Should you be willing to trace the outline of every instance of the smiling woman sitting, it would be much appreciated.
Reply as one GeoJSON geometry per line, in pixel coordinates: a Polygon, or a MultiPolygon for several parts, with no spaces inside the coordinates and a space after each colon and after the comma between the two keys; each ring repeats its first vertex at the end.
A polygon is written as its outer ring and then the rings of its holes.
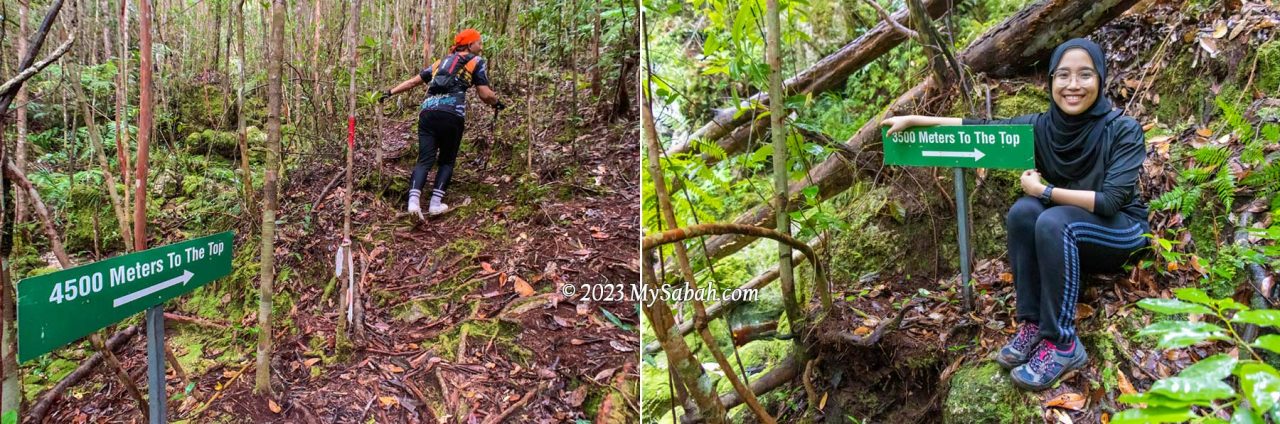
{"type": "Polygon", "coordinates": [[[1042,390],[1052,386],[1064,373],[1087,364],[1087,355],[1075,332],[1074,320],[1081,271],[1117,270],[1136,252],[1147,244],[1143,234],[1149,232],[1148,209],[1136,190],[1145,155],[1145,139],[1139,123],[1114,108],[1102,92],[1107,74],[1102,48],[1088,39],[1072,39],[1056,47],[1049,64],[1051,103],[1048,111],[1001,120],[967,119],[911,115],[885,119],[881,124],[890,126],[889,134],[914,126],[1001,124],[1033,124],[1036,169],[1023,171],[1020,184],[1026,196],[1015,201],[1006,218],[1008,250],[1016,291],[1016,317],[1020,324],[1015,337],[995,355],[998,363],[1011,370],[1014,383],[1027,390],[1042,390]]]}

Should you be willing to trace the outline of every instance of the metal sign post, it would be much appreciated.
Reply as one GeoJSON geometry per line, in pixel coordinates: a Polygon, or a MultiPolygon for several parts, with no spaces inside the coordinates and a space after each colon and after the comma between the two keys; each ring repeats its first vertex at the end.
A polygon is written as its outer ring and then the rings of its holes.
{"type": "Polygon", "coordinates": [[[18,361],[24,362],[76,341],[81,338],[142,311],[146,311],[149,392],[151,423],[165,422],[164,336],[163,303],[169,299],[182,295],[230,273],[234,252],[232,231],[221,233],[120,256],[49,274],[24,279],[16,285],[18,361]]]}
{"type": "Polygon", "coordinates": [[[167,422],[165,386],[164,347],[164,329],[163,308],[159,306],[153,306],[145,311],[146,333],[146,339],[149,411],[150,424],[162,424],[167,422]]]}
{"type": "Polygon", "coordinates": [[[950,126],[916,127],[887,136],[887,128],[882,128],[882,135],[885,164],[924,167],[953,167],[957,215],[960,272],[959,280],[965,311],[971,311],[973,306],[970,278],[970,263],[968,216],[964,168],[1016,169],[1021,170],[1034,168],[1033,129],[1031,125],[971,125],[967,126],[950,126]]]}

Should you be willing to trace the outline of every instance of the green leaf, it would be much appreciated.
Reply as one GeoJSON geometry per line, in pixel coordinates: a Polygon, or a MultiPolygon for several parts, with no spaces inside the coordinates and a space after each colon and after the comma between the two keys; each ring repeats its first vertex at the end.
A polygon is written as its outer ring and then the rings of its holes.
{"type": "Polygon", "coordinates": [[[1257,310],[1255,311],[1243,311],[1239,312],[1233,317],[1232,322],[1236,322],[1252,324],[1263,326],[1267,326],[1280,328],[1280,310],[1257,310]]]}
{"type": "Polygon", "coordinates": [[[1146,392],[1148,393],[1130,394],[1124,394],[1117,398],[1118,402],[1130,404],[1145,404],[1149,407],[1180,408],[1187,407],[1197,403],[1195,402],[1169,398],[1162,395],[1146,392]]]}
{"type": "Polygon", "coordinates": [[[1217,325],[1200,322],[1170,321],[1165,321],[1152,324],[1138,332],[1138,336],[1154,337],[1158,339],[1158,347],[1165,349],[1186,347],[1207,340],[1228,340],[1225,330],[1217,325]]]}
{"type": "Polygon", "coordinates": [[[3,413],[3,415],[0,415],[0,424],[18,424],[18,414],[16,410],[11,410],[3,413]]]}
{"type": "Polygon", "coordinates": [[[1210,401],[1235,397],[1235,392],[1231,386],[1221,381],[1202,376],[1197,378],[1177,377],[1170,377],[1156,381],[1151,388],[1150,393],[1162,395],[1171,398],[1208,405],[1210,401]]]}
{"type": "Polygon", "coordinates": [[[1254,361],[1249,361],[1240,364],[1235,374],[1240,378],[1240,386],[1244,395],[1255,410],[1265,414],[1280,403],[1280,372],[1268,364],[1254,361]]]}
{"type": "Polygon", "coordinates": [[[1138,301],[1138,306],[1143,309],[1163,314],[1188,314],[1192,313],[1199,314],[1212,314],[1213,312],[1205,306],[1181,301],[1176,299],[1149,298],[1138,301]]]}
{"type": "Polygon", "coordinates": [[[1264,335],[1259,337],[1252,346],[1262,348],[1276,353],[1280,353],[1280,335],[1264,335]]]}
{"type": "Polygon", "coordinates": [[[1250,408],[1240,405],[1235,410],[1231,418],[1230,424],[1265,424],[1261,416],[1255,414],[1250,408]]]}
{"type": "Polygon", "coordinates": [[[1131,409],[1119,412],[1113,416],[1110,422],[1113,424],[1168,423],[1176,423],[1185,421],[1194,417],[1189,407],[1176,408],[1156,407],[1150,407],[1143,409],[1131,409]]]}
{"type": "Polygon", "coordinates": [[[1174,290],[1175,297],[1179,299],[1207,306],[1217,306],[1217,301],[1209,297],[1204,291],[1197,288],[1180,288],[1174,290]]]}
{"type": "Polygon", "coordinates": [[[1189,366],[1178,374],[1178,377],[1193,379],[1221,380],[1228,377],[1235,368],[1238,360],[1226,354],[1221,353],[1201,360],[1189,366]]]}
{"type": "Polygon", "coordinates": [[[606,309],[600,306],[600,309],[605,317],[612,323],[617,327],[625,331],[631,331],[631,326],[623,323],[617,316],[606,309]]]}

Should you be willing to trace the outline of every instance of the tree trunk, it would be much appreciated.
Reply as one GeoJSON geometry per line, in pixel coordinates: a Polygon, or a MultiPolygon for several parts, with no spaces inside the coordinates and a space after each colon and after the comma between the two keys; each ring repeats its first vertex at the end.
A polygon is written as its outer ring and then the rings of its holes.
{"type": "MultiPolygon", "coordinates": [[[[806,93],[816,95],[827,91],[844,87],[849,76],[905,41],[906,37],[886,22],[881,22],[870,30],[832,54],[815,63],[784,82],[784,96],[806,93]]],[[[693,133],[683,142],[673,146],[667,151],[668,155],[693,152],[698,148],[694,140],[718,143],[728,156],[740,153],[749,145],[752,137],[762,137],[770,124],[756,118],[763,110],[763,106],[769,104],[770,94],[762,91],[744,100],[744,109],[740,114],[736,106],[720,110],[712,120],[693,133]],[[748,123],[752,123],[752,127],[742,127],[748,123]]],[[[926,5],[933,18],[941,17],[948,9],[948,0],[929,0],[926,5]]],[[[892,14],[892,19],[905,23],[909,18],[906,10],[892,14]]],[[[719,158],[704,155],[704,159],[710,164],[717,162],[719,158]]]]}
{"type": "MultiPolygon", "coordinates": [[[[20,415],[22,402],[20,372],[16,358],[17,347],[16,328],[16,294],[11,279],[11,267],[8,259],[12,252],[13,240],[14,215],[12,182],[0,172],[0,229],[4,229],[0,234],[0,321],[3,325],[0,329],[0,368],[4,382],[0,386],[0,413],[13,412],[20,415]]],[[[4,124],[0,121],[0,164],[7,159],[3,147],[4,124]]]]}
{"type": "Polygon", "coordinates": [[[89,106],[80,83],[81,71],[78,66],[72,66],[72,76],[75,80],[70,83],[86,125],[92,145],[101,168],[115,216],[116,216],[122,241],[126,242],[125,251],[130,246],[128,242],[130,233],[122,198],[116,184],[114,176],[110,169],[97,125],[89,106]]]}
{"type": "MultiPolygon", "coordinates": [[[[117,60],[119,60],[116,93],[116,117],[115,121],[117,158],[122,184],[125,188],[123,192],[126,221],[131,225],[131,203],[129,170],[130,166],[129,132],[126,124],[127,118],[127,85],[129,72],[128,63],[129,56],[128,43],[129,38],[128,0],[121,0],[118,33],[117,60]]],[[[130,245],[134,245],[132,234],[122,234],[122,238],[130,245]]]]}
{"type": "Polygon", "coordinates": [[[252,186],[253,174],[249,164],[249,148],[247,144],[247,131],[244,106],[244,93],[246,89],[245,74],[245,62],[247,58],[245,51],[244,0],[237,2],[236,11],[237,54],[239,58],[238,65],[238,72],[239,86],[236,93],[237,127],[238,146],[240,151],[240,161],[243,184],[242,193],[245,204],[244,213],[253,213],[256,205],[254,198],[252,186]]]}
{"type": "Polygon", "coordinates": [[[432,20],[433,0],[424,0],[426,6],[422,22],[423,28],[422,36],[423,38],[423,69],[432,65],[432,54],[431,50],[432,40],[432,20]]]}
{"type": "Polygon", "coordinates": [[[267,64],[268,78],[267,150],[264,181],[264,205],[262,217],[262,241],[258,320],[259,324],[259,334],[254,393],[271,395],[270,378],[270,363],[272,348],[272,322],[271,318],[274,274],[274,243],[278,188],[277,176],[281,153],[281,120],[282,86],[281,79],[284,51],[283,37],[285,0],[273,0],[270,9],[270,34],[267,64]]]}
{"type": "MultiPolygon", "coordinates": [[[[784,124],[784,102],[770,102],[770,121],[773,150],[774,193],[773,200],[774,209],[781,212],[776,213],[776,230],[789,237],[791,233],[790,217],[787,212],[788,154],[784,124]]],[[[793,265],[791,259],[791,247],[781,241],[777,241],[777,250],[783,303],[793,334],[804,334],[807,320],[801,306],[797,301],[794,283],[793,265]]],[[[781,70],[781,41],[779,15],[777,0],[766,0],[766,53],[769,70],[769,94],[771,98],[783,98],[781,70]]],[[[795,354],[800,364],[806,361],[806,350],[802,337],[795,337],[794,342],[795,354]]],[[[683,249],[684,243],[679,243],[676,249],[683,249]]],[[[744,396],[748,403],[752,398],[744,396]]]]}
{"type": "Polygon", "coordinates": [[[593,1],[592,14],[594,17],[592,40],[592,61],[590,79],[590,91],[592,99],[598,99],[600,95],[601,85],[600,58],[600,48],[602,21],[601,17],[600,0],[593,1]]]}
{"type": "MultiPolygon", "coordinates": [[[[1085,35],[1127,10],[1137,0],[1111,0],[1100,2],[1075,2],[1046,0],[1025,8],[989,30],[957,56],[961,64],[975,74],[985,74],[991,77],[1002,78],[1015,76],[1044,61],[1058,44],[1068,39],[1085,35]]],[[[817,186],[819,200],[826,200],[849,188],[857,176],[870,177],[882,166],[879,138],[881,117],[877,116],[866,123],[845,144],[850,151],[865,153],[855,156],[839,152],[813,168],[805,178],[791,183],[788,190],[789,196],[795,198],[808,186],[817,186]]],[[[906,113],[935,114],[948,108],[954,98],[948,98],[942,87],[931,77],[899,97],[888,109],[891,115],[906,113]]],[[[754,237],[735,235],[722,235],[706,240],[707,255],[714,260],[736,252],[753,241],[754,237]]],[[[739,216],[734,222],[746,225],[772,226],[767,219],[773,217],[773,206],[761,205],[739,216]]],[[[795,210],[794,203],[788,210],[795,210]]]]}
{"type": "MultiPolygon", "coordinates": [[[[27,100],[26,90],[19,88],[16,95],[17,106],[16,111],[16,132],[17,138],[15,152],[15,162],[19,169],[25,172],[27,159],[27,110],[26,106],[27,100]]],[[[19,8],[18,14],[19,24],[19,31],[17,39],[17,46],[19,57],[26,52],[28,32],[27,24],[29,7],[28,0],[18,0],[19,8]]],[[[16,223],[25,221],[26,215],[25,195],[21,193],[16,193],[15,198],[16,223]]]]}

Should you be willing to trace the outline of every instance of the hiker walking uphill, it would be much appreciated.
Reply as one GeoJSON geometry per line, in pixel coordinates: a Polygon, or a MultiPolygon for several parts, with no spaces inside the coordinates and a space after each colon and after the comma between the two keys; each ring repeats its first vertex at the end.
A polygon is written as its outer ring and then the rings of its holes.
{"type": "Polygon", "coordinates": [[[1137,121],[1114,109],[1104,93],[1106,69],[1102,48],[1088,39],[1072,39],[1057,47],[1050,59],[1050,110],[1001,120],[906,116],[884,119],[890,133],[914,126],[941,125],[1024,124],[1034,125],[1036,169],[1023,171],[1020,182],[1024,195],[1013,204],[1006,217],[1009,259],[1015,284],[1018,330],[1012,341],[1000,350],[995,361],[1011,371],[1013,382],[1022,388],[1039,391],[1052,386],[1063,374],[1087,364],[1087,355],[1074,326],[1081,271],[1117,270],[1148,243],[1143,234],[1150,232],[1147,207],[1138,194],[1137,184],[1145,156],[1144,134],[1137,121]]]}
{"type": "Polygon", "coordinates": [[[420,201],[421,192],[431,167],[436,163],[437,169],[428,208],[428,215],[438,215],[448,211],[448,205],[442,201],[452,175],[465,124],[466,102],[466,90],[474,86],[477,94],[483,102],[492,106],[496,112],[506,108],[489,86],[486,60],[480,56],[482,49],[481,33],[474,29],[465,29],[457,34],[452,52],[417,75],[382,93],[383,100],[393,95],[407,91],[421,84],[428,83],[428,95],[421,105],[418,124],[419,152],[418,159],[412,174],[408,212],[422,218],[420,201]]]}

